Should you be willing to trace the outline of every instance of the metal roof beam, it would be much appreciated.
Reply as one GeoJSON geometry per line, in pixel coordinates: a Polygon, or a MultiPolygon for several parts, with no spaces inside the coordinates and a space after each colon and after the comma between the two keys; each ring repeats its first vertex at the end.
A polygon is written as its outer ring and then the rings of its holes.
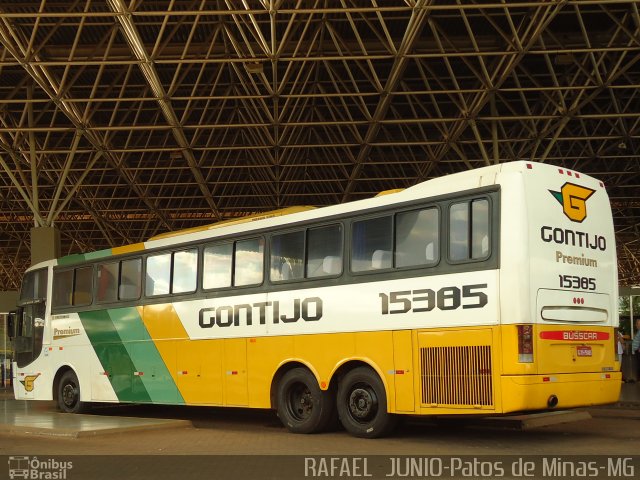
{"type": "Polygon", "coordinates": [[[403,38],[395,55],[391,69],[383,90],[379,92],[380,99],[372,116],[360,150],[357,156],[342,197],[343,202],[349,199],[355,187],[355,183],[360,174],[363,163],[371,153],[371,143],[376,139],[381,127],[380,121],[384,119],[386,115],[392,100],[391,92],[395,90],[399,84],[408,62],[406,55],[411,51],[426,23],[429,13],[427,7],[432,0],[417,0],[407,24],[403,38]]]}
{"type": "Polygon", "coordinates": [[[201,172],[188,140],[157,72],[153,61],[148,52],[138,32],[131,13],[122,0],[107,0],[108,5],[114,13],[121,27],[122,32],[134,55],[141,62],[139,66],[155,97],[177,143],[186,161],[203,196],[217,219],[222,219],[221,215],[201,172]]]}

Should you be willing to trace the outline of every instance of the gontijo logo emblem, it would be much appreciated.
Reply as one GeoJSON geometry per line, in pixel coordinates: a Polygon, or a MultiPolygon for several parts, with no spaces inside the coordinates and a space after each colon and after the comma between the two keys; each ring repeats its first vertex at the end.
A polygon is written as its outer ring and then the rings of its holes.
{"type": "Polygon", "coordinates": [[[586,201],[592,196],[595,191],[591,189],[568,182],[564,184],[559,192],[550,190],[549,191],[563,207],[563,212],[571,221],[581,223],[587,216],[586,201]]]}
{"type": "Polygon", "coordinates": [[[24,386],[25,390],[25,391],[30,392],[34,390],[34,383],[36,379],[40,376],[40,372],[39,374],[24,376],[24,380],[20,380],[20,383],[24,386]]]}

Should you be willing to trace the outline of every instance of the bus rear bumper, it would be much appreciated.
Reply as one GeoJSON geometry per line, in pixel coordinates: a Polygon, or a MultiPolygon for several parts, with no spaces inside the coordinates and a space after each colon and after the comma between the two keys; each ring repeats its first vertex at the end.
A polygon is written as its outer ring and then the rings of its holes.
{"type": "Polygon", "coordinates": [[[622,383],[622,377],[621,372],[603,372],[601,373],[585,373],[509,376],[501,376],[502,400],[502,413],[554,408],[559,409],[616,403],[619,399],[622,383]]]}

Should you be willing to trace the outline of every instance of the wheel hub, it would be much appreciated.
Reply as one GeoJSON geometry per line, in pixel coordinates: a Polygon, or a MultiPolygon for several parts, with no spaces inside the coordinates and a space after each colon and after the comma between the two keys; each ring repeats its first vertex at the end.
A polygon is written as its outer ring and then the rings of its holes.
{"type": "Polygon", "coordinates": [[[366,421],[372,418],[376,414],[378,406],[378,400],[374,391],[370,388],[362,387],[358,387],[351,392],[349,400],[349,411],[354,418],[361,421],[366,421]]]}
{"type": "Polygon", "coordinates": [[[70,406],[74,404],[76,400],[77,392],[76,388],[72,385],[70,384],[66,384],[68,385],[65,385],[62,392],[65,405],[70,406]]]}
{"type": "Polygon", "coordinates": [[[290,403],[292,407],[294,415],[300,420],[303,420],[307,418],[311,415],[313,408],[313,396],[307,387],[292,390],[291,402],[290,403]]]}

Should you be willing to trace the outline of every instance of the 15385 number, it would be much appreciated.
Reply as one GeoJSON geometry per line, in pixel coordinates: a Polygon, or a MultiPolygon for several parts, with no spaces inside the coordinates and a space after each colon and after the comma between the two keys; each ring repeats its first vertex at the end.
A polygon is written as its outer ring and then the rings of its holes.
{"type": "Polygon", "coordinates": [[[560,288],[567,288],[594,291],[596,290],[596,282],[595,278],[589,277],[583,277],[568,275],[559,275],[559,280],[560,288]]]}
{"type": "Polygon", "coordinates": [[[488,301],[487,294],[483,291],[487,288],[486,284],[465,285],[460,288],[455,286],[441,288],[437,291],[430,289],[421,289],[380,293],[381,305],[381,311],[383,315],[392,314],[399,314],[411,312],[428,312],[436,308],[440,310],[454,310],[460,308],[467,309],[484,307],[488,301]]]}

